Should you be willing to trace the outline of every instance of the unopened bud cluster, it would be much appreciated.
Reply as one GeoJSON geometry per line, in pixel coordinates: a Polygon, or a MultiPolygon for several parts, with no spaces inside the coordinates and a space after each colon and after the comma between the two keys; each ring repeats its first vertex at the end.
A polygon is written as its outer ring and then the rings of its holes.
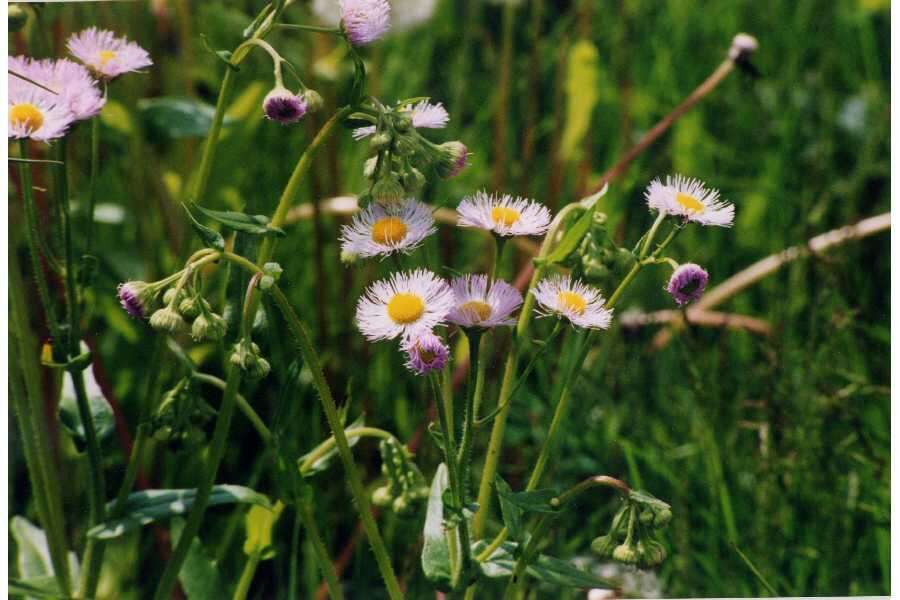
{"type": "Polygon", "coordinates": [[[372,495],[372,502],[377,506],[389,508],[399,515],[406,515],[411,513],[417,504],[423,501],[428,497],[429,489],[420,470],[412,461],[412,457],[408,450],[395,439],[391,438],[378,443],[382,461],[382,473],[387,479],[387,483],[383,486],[376,489],[372,495]]]}
{"type": "Polygon", "coordinates": [[[672,516],[670,505],[645,492],[633,490],[613,519],[609,532],[594,539],[591,545],[592,551],[602,557],[643,568],[652,568],[662,563],[668,555],[661,543],[656,539],[658,532],[668,524],[672,516]]]}
{"type": "MultiPolygon", "coordinates": [[[[191,336],[196,341],[219,341],[224,338],[227,328],[225,319],[220,315],[213,312],[210,303],[200,295],[198,290],[191,286],[186,286],[180,289],[176,286],[166,290],[162,296],[163,306],[152,313],[149,321],[152,328],[172,334],[186,330],[189,322],[191,336]]],[[[133,290],[136,282],[130,282],[120,287],[119,294],[123,304],[131,314],[136,314],[127,305],[123,290],[133,290]]],[[[141,313],[149,303],[145,301],[141,306],[141,313]]]]}
{"type": "Polygon", "coordinates": [[[158,408],[150,421],[151,434],[156,441],[165,442],[173,450],[196,447],[203,444],[206,439],[204,427],[215,414],[214,410],[194,392],[192,381],[186,377],[165,394],[158,408]]]}
{"type": "Polygon", "coordinates": [[[252,379],[261,379],[267,376],[271,369],[269,362],[261,356],[260,349],[257,344],[245,338],[235,345],[229,359],[231,364],[238,367],[244,371],[246,375],[252,379]]]}

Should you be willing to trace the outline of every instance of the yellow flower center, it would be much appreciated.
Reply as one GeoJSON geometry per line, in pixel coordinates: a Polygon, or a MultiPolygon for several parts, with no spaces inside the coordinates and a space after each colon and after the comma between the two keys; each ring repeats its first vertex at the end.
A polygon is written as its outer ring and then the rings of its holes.
{"type": "Polygon", "coordinates": [[[508,207],[498,206],[492,209],[491,214],[492,220],[497,224],[501,224],[507,226],[511,226],[517,222],[520,218],[520,213],[516,210],[508,207]]]}
{"type": "Polygon", "coordinates": [[[705,210],[705,206],[697,199],[694,196],[680,192],[676,193],[676,201],[685,209],[693,213],[701,213],[705,210]]]}
{"type": "Polygon", "coordinates": [[[109,62],[117,57],[117,52],[110,50],[101,50],[99,53],[99,57],[101,66],[105,66],[109,62]]]}
{"type": "Polygon", "coordinates": [[[44,116],[40,109],[31,103],[21,103],[10,106],[9,113],[9,121],[11,126],[22,126],[30,133],[40,129],[44,122],[44,116]]]}
{"type": "Polygon", "coordinates": [[[371,236],[374,242],[384,245],[401,242],[406,236],[408,231],[407,225],[399,218],[395,217],[386,217],[377,221],[372,227],[371,236]]]}
{"type": "Polygon", "coordinates": [[[560,291],[557,298],[560,309],[570,311],[578,315],[582,315],[586,309],[587,303],[585,299],[580,295],[571,291],[560,291]]]}
{"type": "Polygon", "coordinates": [[[460,311],[473,317],[476,322],[481,322],[487,320],[492,315],[492,309],[491,305],[485,302],[477,300],[472,300],[467,302],[466,302],[460,306],[460,311]]]}
{"type": "Polygon", "coordinates": [[[415,322],[424,314],[425,306],[421,298],[415,294],[405,293],[398,293],[391,299],[387,305],[387,311],[388,315],[395,323],[403,325],[415,322]]]}

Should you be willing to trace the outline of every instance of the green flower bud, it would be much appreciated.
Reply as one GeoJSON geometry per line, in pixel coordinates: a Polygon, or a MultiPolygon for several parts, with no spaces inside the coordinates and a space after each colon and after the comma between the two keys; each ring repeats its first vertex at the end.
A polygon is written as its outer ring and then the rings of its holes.
{"type": "Polygon", "coordinates": [[[376,153],[387,148],[391,144],[392,140],[390,133],[383,131],[378,131],[370,138],[370,146],[376,153]]]}
{"type": "Polygon", "coordinates": [[[363,172],[364,176],[368,179],[372,179],[375,174],[375,170],[377,166],[377,157],[371,157],[365,161],[364,166],[363,172]]]}
{"type": "Polygon", "coordinates": [[[611,558],[615,546],[615,542],[610,535],[602,535],[594,539],[591,543],[591,549],[594,553],[603,558],[611,558]]]}
{"type": "Polygon", "coordinates": [[[340,256],[340,261],[344,264],[349,266],[354,264],[358,259],[358,254],[351,251],[346,250],[342,250],[340,256]]]}
{"type": "Polygon", "coordinates": [[[440,153],[439,158],[435,164],[435,168],[438,174],[442,178],[452,178],[459,174],[468,164],[468,148],[462,143],[458,141],[452,141],[441,144],[437,147],[440,153]]]}
{"type": "Polygon", "coordinates": [[[620,541],[626,538],[631,511],[633,510],[631,506],[626,504],[619,511],[614,517],[610,531],[615,533],[615,538],[620,541]]]}
{"type": "Polygon", "coordinates": [[[394,499],[391,487],[389,485],[385,485],[374,490],[372,494],[372,504],[382,508],[386,508],[391,505],[394,499]]]}
{"type": "Polygon", "coordinates": [[[201,341],[206,340],[215,342],[221,340],[224,336],[227,329],[227,325],[225,319],[221,316],[214,313],[201,313],[194,321],[192,325],[191,332],[192,336],[195,341],[201,341]]]}
{"type": "Polygon", "coordinates": [[[655,517],[653,521],[653,526],[659,528],[666,526],[670,522],[672,517],[672,513],[670,509],[661,509],[656,512],[655,517]]]}
{"type": "MultiPolygon", "coordinates": [[[[163,296],[163,304],[169,305],[173,303],[176,297],[176,290],[174,287],[167,289],[163,296]]],[[[183,291],[178,293],[179,297],[183,296],[183,291]]]]}
{"type": "Polygon", "coordinates": [[[638,565],[644,568],[649,568],[657,566],[663,562],[667,556],[665,548],[659,543],[653,540],[641,540],[637,545],[638,565]]]}
{"type": "Polygon", "coordinates": [[[414,507],[405,496],[401,495],[395,499],[392,504],[392,509],[396,514],[400,515],[409,514],[414,507]]]}
{"type": "Polygon", "coordinates": [[[378,180],[372,188],[372,194],[376,202],[383,205],[389,205],[398,203],[404,199],[405,195],[405,191],[395,177],[389,175],[378,180]]]}
{"type": "Polygon", "coordinates": [[[305,100],[307,107],[307,111],[311,113],[319,111],[324,106],[324,101],[321,95],[316,90],[308,89],[302,94],[302,98],[305,100]]]}
{"type": "Polygon", "coordinates": [[[265,359],[260,356],[248,372],[249,376],[254,379],[263,379],[270,373],[271,369],[270,363],[265,359]]]}
{"type": "Polygon", "coordinates": [[[178,310],[186,319],[195,319],[201,312],[201,306],[205,301],[198,297],[189,296],[182,299],[178,304],[178,310]]]}
{"type": "Polygon", "coordinates": [[[636,564],[638,559],[637,552],[630,545],[622,544],[615,547],[612,553],[612,558],[617,561],[627,564],[636,564]]]}
{"type": "Polygon", "coordinates": [[[415,195],[424,185],[426,181],[425,177],[418,169],[411,167],[408,171],[404,173],[402,182],[407,196],[415,195]]]}
{"type": "Polygon", "coordinates": [[[394,119],[394,125],[397,131],[403,133],[409,131],[413,124],[412,120],[409,115],[403,114],[397,114],[394,119]]]}
{"type": "Polygon", "coordinates": [[[184,321],[180,314],[169,305],[163,308],[156,310],[152,315],[150,319],[150,324],[154,329],[174,334],[181,330],[185,325],[184,321]]]}

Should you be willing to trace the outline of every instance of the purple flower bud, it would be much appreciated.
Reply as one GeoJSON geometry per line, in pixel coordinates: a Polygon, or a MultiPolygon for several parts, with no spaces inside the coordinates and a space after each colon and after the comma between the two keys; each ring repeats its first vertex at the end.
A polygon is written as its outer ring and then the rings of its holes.
{"type": "Polygon", "coordinates": [[[436,165],[439,176],[443,178],[452,178],[458,175],[468,164],[469,151],[466,145],[459,141],[449,141],[438,146],[443,153],[442,159],[438,161],[436,165]]]}
{"type": "Polygon", "coordinates": [[[404,340],[401,344],[401,348],[407,355],[406,367],[418,375],[426,375],[434,371],[442,370],[447,364],[449,357],[449,349],[438,336],[429,330],[414,337],[404,340]]]}
{"type": "Polygon", "coordinates": [[[306,114],[308,107],[307,101],[301,96],[296,95],[285,88],[281,87],[275,87],[266,96],[263,101],[263,109],[266,118],[284,124],[291,124],[297,122],[306,114]]]}
{"type": "Polygon", "coordinates": [[[692,263],[687,263],[679,266],[673,273],[667,285],[667,291],[680,306],[701,298],[709,279],[709,275],[703,268],[696,264],[692,263]]]}
{"type": "Polygon", "coordinates": [[[140,281],[129,281],[119,285],[117,289],[117,294],[121,304],[131,317],[136,318],[143,318],[146,316],[145,305],[148,298],[148,291],[150,287],[147,283],[140,281]]]}

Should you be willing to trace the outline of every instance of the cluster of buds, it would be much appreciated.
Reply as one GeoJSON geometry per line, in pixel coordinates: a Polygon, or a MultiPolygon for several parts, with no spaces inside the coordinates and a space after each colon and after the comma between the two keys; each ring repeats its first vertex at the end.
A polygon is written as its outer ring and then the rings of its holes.
{"type": "Polygon", "coordinates": [[[393,437],[379,442],[379,449],[382,460],[382,472],[387,479],[387,483],[383,486],[376,489],[372,495],[372,502],[377,506],[389,508],[399,515],[409,515],[417,504],[428,498],[429,489],[421,472],[412,460],[412,454],[393,437]]]}
{"type": "MultiPolygon", "coordinates": [[[[226,321],[221,315],[214,313],[208,301],[200,295],[198,290],[194,286],[180,288],[176,287],[167,289],[163,296],[163,307],[153,312],[150,318],[150,325],[155,329],[172,334],[178,333],[187,328],[187,323],[191,323],[190,331],[192,338],[196,341],[209,341],[216,342],[223,339],[227,329],[226,321]]],[[[120,287],[120,297],[124,307],[126,303],[122,290],[127,286],[133,286],[134,282],[130,282],[120,287]]]]}
{"type": "Polygon", "coordinates": [[[426,183],[426,173],[433,173],[442,178],[451,178],[459,174],[468,163],[468,149],[462,142],[454,141],[437,144],[427,139],[419,133],[417,129],[445,127],[450,117],[441,104],[431,104],[425,99],[416,104],[402,102],[392,109],[374,101],[374,111],[378,116],[367,113],[356,113],[350,118],[372,124],[354,129],[353,136],[359,140],[369,137],[369,144],[374,155],[365,162],[364,174],[371,183],[368,197],[386,206],[416,195],[426,183]]]}
{"type": "Polygon", "coordinates": [[[615,282],[632,267],[636,259],[634,253],[625,248],[618,247],[609,235],[607,229],[608,215],[598,210],[593,213],[591,225],[578,247],[568,258],[565,262],[565,266],[572,268],[574,273],[581,278],[602,289],[611,289],[615,286],[615,282]]]}
{"type": "Polygon", "coordinates": [[[264,358],[261,355],[259,346],[248,338],[244,338],[235,345],[229,359],[231,364],[240,368],[245,372],[247,376],[253,379],[261,379],[267,376],[271,369],[269,362],[264,358]]]}
{"type": "Polygon", "coordinates": [[[671,506],[646,492],[632,490],[620,509],[616,514],[608,533],[594,539],[591,545],[592,551],[602,557],[643,568],[651,568],[661,564],[665,559],[668,553],[656,538],[657,532],[666,526],[672,518],[671,506]]]}
{"type": "Polygon", "coordinates": [[[206,439],[204,427],[215,414],[215,410],[199,397],[194,391],[191,378],[184,378],[173,388],[164,395],[161,403],[150,422],[151,433],[155,440],[167,443],[173,449],[194,448],[204,443],[206,439]]]}

